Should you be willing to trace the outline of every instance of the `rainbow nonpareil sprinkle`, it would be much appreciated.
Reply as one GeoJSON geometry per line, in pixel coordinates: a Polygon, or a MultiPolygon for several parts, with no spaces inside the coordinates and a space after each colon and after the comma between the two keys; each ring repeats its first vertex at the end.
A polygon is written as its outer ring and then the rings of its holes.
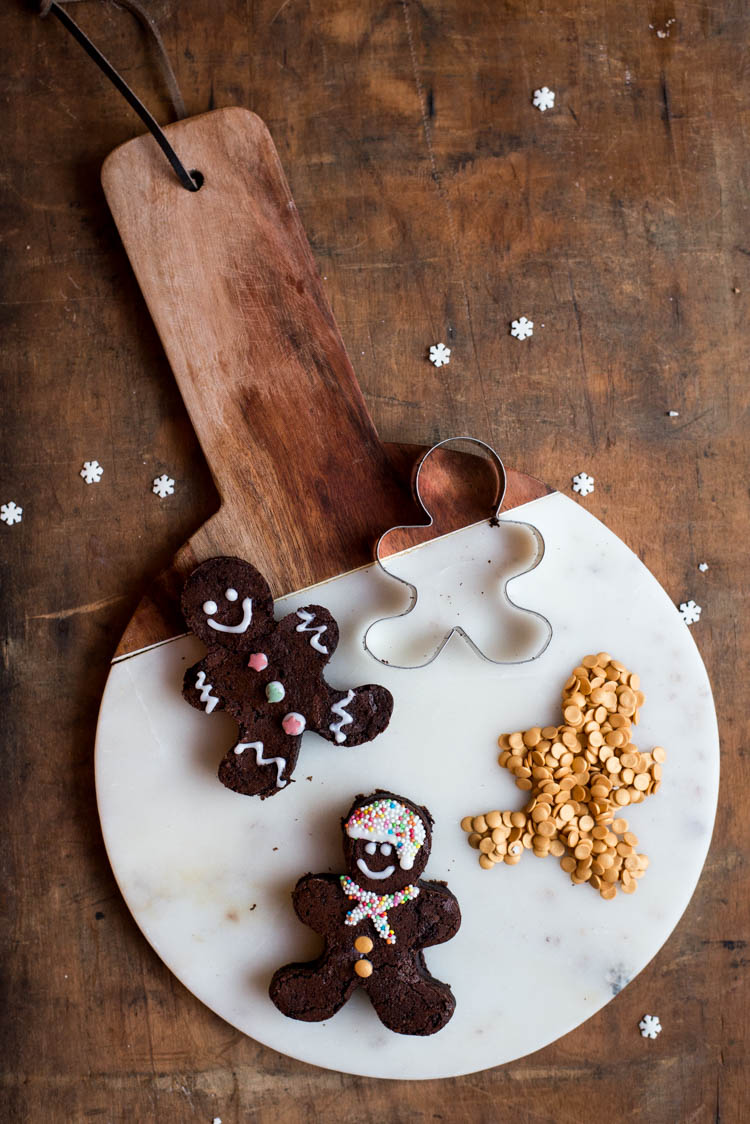
{"type": "Polygon", "coordinates": [[[410,885],[392,894],[381,895],[362,889],[349,876],[341,875],[340,880],[343,891],[351,899],[356,900],[358,904],[346,913],[345,924],[351,926],[358,924],[361,920],[368,918],[372,921],[378,935],[388,944],[396,944],[396,935],[387,918],[387,911],[415,898],[419,895],[419,886],[410,885]]]}
{"type": "Polygon", "coordinates": [[[388,798],[384,798],[356,809],[345,825],[346,834],[353,839],[367,839],[374,842],[390,843],[395,846],[400,867],[405,870],[411,869],[418,850],[425,843],[425,827],[421,818],[414,812],[396,800],[388,798]]]}

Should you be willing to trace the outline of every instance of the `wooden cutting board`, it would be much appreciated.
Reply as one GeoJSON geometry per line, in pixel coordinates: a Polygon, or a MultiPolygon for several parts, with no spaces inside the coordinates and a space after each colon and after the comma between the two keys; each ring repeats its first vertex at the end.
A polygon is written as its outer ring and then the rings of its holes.
{"type": "MultiPolygon", "coordinates": [[[[342,341],[270,135],[259,118],[247,110],[229,107],[169,126],[166,133],[188,169],[201,171],[204,185],[195,194],[182,189],[150,135],[131,140],[110,155],[101,173],[105,194],[222,499],[220,509],[183,546],[140,603],[119,644],[116,660],[185,632],[177,601],[185,576],[204,558],[229,553],[251,560],[267,578],[276,597],[371,562],[376,538],[391,526],[425,520],[412,498],[411,477],[420,448],[382,444],[376,433],[342,341]]],[[[474,456],[438,451],[420,482],[435,517],[435,534],[468,524],[491,513],[498,485],[488,461],[474,456]]],[[[550,489],[530,476],[508,471],[505,510],[548,493],[550,489]]]]}

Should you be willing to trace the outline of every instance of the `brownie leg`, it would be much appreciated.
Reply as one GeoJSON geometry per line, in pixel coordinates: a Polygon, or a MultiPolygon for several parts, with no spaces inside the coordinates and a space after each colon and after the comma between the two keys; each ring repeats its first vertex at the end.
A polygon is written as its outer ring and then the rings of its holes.
{"type": "Polygon", "coordinates": [[[340,971],[334,971],[327,961],[315,961],[310,963],[292,963],[277,970],[272,979],[269,989],[270,999],[284,1015],[302,1021],[316,1022],[330,1018],[341,1008],[351,995],[358,980],[353,974],[343,978],[340,971]]]}
{"type": "Polygon", "coordinates": [[[435,1033],[444,1027],[450,1019],[455,1009],[455,1000],[450,986],[417,969],[417,964],[410,953],[407,964],[385,966],[377,970],[368,981],[367,991],[377,1014],[386,1027],[397,1033],[426,1036],[435,1033]]]}
{"type": "Polygon", "coordinates": [[[263,799],[273,795],[285,788],[292,776],[298,757],[301,738],[284,734],[269,727],[265,729],[260,727],[251,731],[246,731],[237,743],[225,756],[219,766],[218,775],[222,783],[233,791],[246,795],[258,795],[263,799]]]}

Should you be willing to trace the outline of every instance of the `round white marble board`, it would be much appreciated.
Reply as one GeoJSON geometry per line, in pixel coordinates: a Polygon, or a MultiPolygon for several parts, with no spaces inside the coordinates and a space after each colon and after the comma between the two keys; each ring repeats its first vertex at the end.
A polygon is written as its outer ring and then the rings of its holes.
{"type": "MultiPolygon", "coordinates": [[[[381,681],[395,694],[394,717],[388,730],[372,744],[346,750],[306,734],[293,784],[268,801],[246,798],[225,790],[215,777],[217,764],[236,732],[225,714],[202,715],[185,704],[180,695],[183,672],[203,651],[194,637],[181,637],[113,664],[103,700],[96,746],[97,795],[106,847],[121,891],[143,933],[166,964],[199,999],[242,1032],[295,1059],[354,1074],[403,1079],[451,1077],[498,1065],[535,1051],[574,1028],[607,1003],[655,955],[677,923],[695,889],[710,841],[718,791],[719,757],[717,725],[708,678],[689,629],[660,585],[632,552],[579,504],[556,493],[512,511],[511,520],[527,520],[539,529],[547,546],[540,566],[514,583],[512,599],[547,616],[555,632],[548,650],[537,661],[500,668],[481,660],[456,638],[428,668],[404,671],[380,666],[362,648],[366,624],[394,610],[394,584],[373,565],[277,602],[278,616],[313,600],[327,605],[338,619],[342,640],[326,674],[334,685],[381,681]],[[316,956],[320,940],[296,919],[289,896],[297,879],[306,872],[342,871],[339,820],[354,796],[379,787],[401,793],[429,807],[436,821],[427,878],[445,879],[459,900],[464,921],[456,938],[425,953],[430,972],[452,985],[458,1006],[449,1026],[428,1039],[397,1035],[383,1028],[362,992],[325,1024],[288,1020],[273,1007],[266,993],[271,974],[281,964],[316,956]],[[652,862],[636,893],[607,903],[587,885],[573,886],[556,861],[525,854],[520,864],[484,872],[459,825],[463,815],[522,806],[524,798],[497,763],[497,734],[559,721],[561,685],[585,653],[604,649],[640,675],[646,699],[635,741],[642,748],[664,745],[668,754],[661,791],[625,814],[652,862]],[[538,978],[545,978],[545,1018],[536,1018],[529,1000],[538,978]],[[677,841],[682,859],[672,862],[677,841]]],[[[484,550],[483,525],[456,533],[468,542],[484,550]]],[[[430,545],[417,549],[429,569],[430,545]]]]}

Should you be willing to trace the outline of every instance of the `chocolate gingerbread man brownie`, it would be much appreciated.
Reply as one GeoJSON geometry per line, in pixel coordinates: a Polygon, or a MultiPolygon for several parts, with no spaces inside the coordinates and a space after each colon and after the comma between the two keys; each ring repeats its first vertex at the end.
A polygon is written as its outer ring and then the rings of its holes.
{"type": "Polygon", "coordinates": [[[398,1034],[431,1035],[447,1024],[456,1006],[450,986],[434,978],[427,969],[423,949],[450,940],[459,929],[461,918],[458,902],[444,882],[420,880],[430,854],[433,821],[427,809],[389,792],[378,791],[368,796],[358,796],[342,822],[346,874],[307,874],[297,883],[292,900],[299,918],[325,939],[324,949],[316,961],[285,965],[274,974],[268,993],[280,1012],[294,1019],[315,1022],[331,1018],[359,987],[366,991],[381,1022],[398,1034]]]}
{"type": "Polygon", "coordinates": [[[303,733],[307,728],[339,746],[351,747],[373,740],[389,723],[394,699],[383,686],[370,684],[344,690],[331,687],[322,674],[338,643],[339,635],[337,623],[328,610],[318,605],[306,605],[276,622],[270,588],[261,574],[250,563],[234,557],[217,557],[202,563],[188,578],[182,596],[182,609],[189,629],[208,647],[207,655],[185,673],[183,695],[191,705],[208,713],[225,709],[238,723],[239,737],[220,763],[218,774],[223,784],[238,793],[266,798],[286,788],[294,772],[303,733]]]}

